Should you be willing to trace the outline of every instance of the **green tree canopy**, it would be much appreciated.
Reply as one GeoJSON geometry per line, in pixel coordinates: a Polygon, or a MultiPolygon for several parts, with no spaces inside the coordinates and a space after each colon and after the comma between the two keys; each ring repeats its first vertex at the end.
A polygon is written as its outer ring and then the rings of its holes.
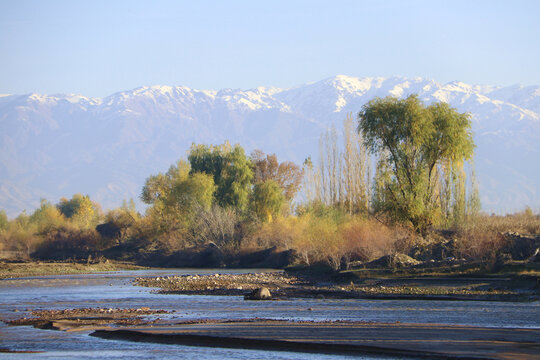
{"type": "Polygon", "coordinates": [[[212,176],[217,187],[215,195],[218,205],[225,207],[232,207],[242,212],[245,210],[248,204],[253,178],[252,164],[250,160],[245,154],[244,149],[239,145],[232,146],[227,142],[223,144],[216,146],[199,145],[193,144],[188,157],[191,167],[191,173],[204,173],[212,176]]]}
{"type": "Polygon", "coordinates": [[[164,207],[165,206],[169,206],[174,200],[171,196],[175,187],[181,182],[187,179],[189,175],[190,167],[189,163],[182,160],[179,160],[176,165],[172,165],[165,174],[159,173],[156,175],[152,175],[148,177],[142,190],[141,199],[145,204],[151,204],[164,207]]]}
{"type": "Polygon", "coordinates": [[[256,183],[254,186],[250,204],[250,208],[257,217],[259,219],[263,221],[271,221],[274,217],[280,213],[285,200],[282,188],[275,180],[267,180],[265,181],[256,183]]]}
{"type": "Polygon", "coordinates": [[[40,206],[30,217],[30,222],[36,224],[39,232],[47,231],[58,226],[62,225],[65,219],[60,210],[45,199],[41,199],[40,206]]]}
{"type": "Polygon", "coordinates": [[[100,215],[101,210],[99,204],[91,201],[89,196],[77,193],[73,195],[71,199],[62,198],[58,204],[56,205],[58,209],[64,216],[83,229],[88,229],[95,226],[99,221],[101,214],[100,215]]]}
{"type": "Polygon", "coordinates": [[[372,154],[379,154],[380,163],[378,174],[384,181],[379,186],[378,208],[398,220],[409,221],[418,231],[423,231],[432,224],[436,210],[437,184],[438,180],[437,166],[445,164],[458,164],[472,157],[474,146],[471,129],[470,114],[460,113],[445,103],[434,103],[426,107],[415,94],[403,99],[393,97],[377,98],[364,105],[359,115],[358,131],[362,132],[365,144],[372,154]]]}
{"type": "Polygon", "coordinates": [[[216,187],[212,176],[204,173],[194,172],[190,172],[190,164],[185,161],[181,160],[175,165],[171,166],[165,174],[161,173],[148,177],[142,190],[141,199],[146,203],[153,206],[148,211],[154,219],[157,226],[164,231],[170,231],[180,227],[185,228],[189,226],[195,213],[201,208],[208,209],[211,207],[216,187]]]}
{"type": "Polygon", "coordinates": [[[179,205],[182,211],[186,213],[192,213],[202,207],[205,210],[209,210],[212,204],[214,195],[216,188],[213,178],[211,175],[203,173],[192,173],[184,180],[180,182],[174,187],[172,195],[173,197],[179,205]]]}

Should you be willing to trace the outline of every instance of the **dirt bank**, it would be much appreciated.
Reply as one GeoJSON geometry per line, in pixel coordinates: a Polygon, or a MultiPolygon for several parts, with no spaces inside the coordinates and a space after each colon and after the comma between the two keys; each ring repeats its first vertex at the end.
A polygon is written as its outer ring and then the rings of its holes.
{"type": "Polygon", "coordinates": [[[540,329],[503,329],[427,324],[393,324],[350,322],[293,322],[266,320],[262,321],[208,323],[129,328],[95,331],[92,335],[100,338],[199,346],[308,352],[314,353],[379,354],[447,359],[537,359],[540,352],[540,329]]]}
{"type": "Polygon", "coordinates": [[[74,274],[85,273],[91,273],[108,271],[134,270],[145,269],[147,268],[135,265],[130,263],[118,262],[106,260],[102,262],[90,263],[58,262],[0,262],[0,279],[50,275],[74,274]]]}
{"type": "Polygon", "coordinates": [[[160,321],[159,314],[165,314],[169,312],[162,310],[156,310],[145,307],[134,309],[106,308],[89,308],[54,310],[37,310],[31,311],[32,317],[6,321],[7,324],[12,326],[23,325],[29,325],[43,329],[68,330],[96,329],[110,326],[127,325],[148,325],[156,323],[160,321]]]}

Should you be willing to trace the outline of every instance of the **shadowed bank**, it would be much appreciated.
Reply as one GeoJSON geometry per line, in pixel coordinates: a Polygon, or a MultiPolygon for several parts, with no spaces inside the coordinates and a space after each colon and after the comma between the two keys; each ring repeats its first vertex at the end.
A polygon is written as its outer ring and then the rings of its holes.
{"type": "Polygon", "coordinates": [[[371,354],[392,355],[446,359],[537,359],[540,352],[540,329],[504,329],[428,324],[400,324],[349,322],[295,322],[262,320],[261,321],[210,323],[151,327],[111,330],[98,330],[90,335],[100,338],[196,346],[306,352],[313,353],[352,354],[371,354]]]}

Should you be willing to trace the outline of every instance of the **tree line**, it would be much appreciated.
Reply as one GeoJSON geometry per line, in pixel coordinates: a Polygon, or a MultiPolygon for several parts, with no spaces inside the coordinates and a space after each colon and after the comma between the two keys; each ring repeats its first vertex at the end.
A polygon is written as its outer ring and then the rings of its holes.
{"type": "Polygon", "coordinates": [[[429,237],[434,229],[463,228],[477,217],[480,209],[478,188],[472,164],[474,150],[469,113],[460,113],[444,103],[434,103],[427,106],[415,95],[404,98],[377,98],[364,105],[356,119],[351,114],[345,118],[340,135],[333,126],[320,136],[318,160],[307,158],[301,166],[289,161],[279,161],[276,155],[255,150],[248,156],[242,146],[228,143],[217,145],[193,144],[185,158],[172,165],[167,171],[148,176],[142,189],[140,199],[149,206],[144,214],[137,213],[133,200],[106,212],[86,195],[76,194],[70,199],[63,198],[56,205],[44,200],[30,216],[24,212],[11,221],[0,210],[0,250],[19,250],[29,257],[55,258],[88,257],[114,253],[127,254],[168,254],[212,243],[226,253],[234,254],[248,248],[265,248],[273,246],[296,251],[301,261],[308,264],[322,261],[336,269],[353,260],[367,261],[384,254],[408,251],[419,237],[429,237]],[[467,175],[466,162],[471,170],[467,175]]]}

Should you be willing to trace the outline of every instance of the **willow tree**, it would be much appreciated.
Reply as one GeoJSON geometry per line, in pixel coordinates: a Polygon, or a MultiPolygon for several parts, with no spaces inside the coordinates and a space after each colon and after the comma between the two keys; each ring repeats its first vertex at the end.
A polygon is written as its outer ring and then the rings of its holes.
{"type": "Polygon", "coordinates": [[[212,176],[204,173],[190,173],[190,164],[180,159],[177,164],[170,167],[167,173],[161,173],[148,177],[143,188],[141,196],[142,201],[152,206],[148,209],[148,213],[152,219],[157,230],[165,232],[188,228],[192,222],[198,210],[202,209],[206,210],[210,209],[216,189],[212,176]]]}
{"type": "Polygon", "coordinates": [[[285,200],[285,196],[281,187],[275,180],[270,179],[265,181],[256,183],[254,186],[252,196],[251,195],[250,207],[255,216],[260,220],[264,222],[271,222],[273,218],[280,214],[285,200]]]}
{"type": "Polygon", "coordinates": [[[380,175],[386,179],[380,190],[384,192],[384,196],[379,196],[378,210],[386,213],[396,220],[410,222],[417,231],[423,232],[433,223],[439,209],[439,196],[437,192],[439,180],[438,166],[459,165],[472,157],[474,146],[471,129],[470,114],[458,112],[445,103],[437,102],[426,107],[415,94],[403,99],[393,97],[377,98],[364,105],[359,115],[358,131],[362,133],[366,146],[372,154],[377,154],[385,162],[385,166],[380,169],[386,173],[380,175]]]}
{"type": "Polygon", "coordinates": [[[191,173],[198,172],[207,174],[212,176],[217,187],[215,195],[218,204],[223,207],[231,207],[241,212],[247,208],[253,180],[252,162],[246,155],[244,149],[239,145],[232,146],[227,142],[223,144],[216,146],[199,145],[193,144],[188,155],[188,159],[191,165],[191,173]]]}

